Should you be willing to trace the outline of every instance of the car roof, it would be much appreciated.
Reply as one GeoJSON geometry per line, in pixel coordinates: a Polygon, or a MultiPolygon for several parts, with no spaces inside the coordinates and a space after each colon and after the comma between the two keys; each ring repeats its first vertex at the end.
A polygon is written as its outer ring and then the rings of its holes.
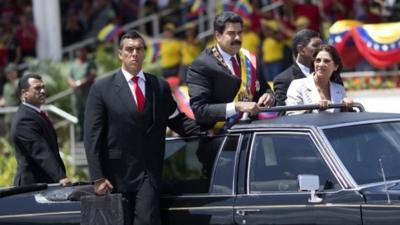
{"type": "Polygon", "coordinates": [[[230,131],[234,132],[237,130],[261,128],[291,127],[320,127],[350,123],[366,122],[370,121],[371,122],[385,120],[400,120],[400,114],[392,113],[383,113],[361,112],[338,112],[336,113],[316,113],[302,114],[287,116],[282,116],[272,119],[258,120],[254,120],[249,123],[239,123],[233,126],[230,131]]]}

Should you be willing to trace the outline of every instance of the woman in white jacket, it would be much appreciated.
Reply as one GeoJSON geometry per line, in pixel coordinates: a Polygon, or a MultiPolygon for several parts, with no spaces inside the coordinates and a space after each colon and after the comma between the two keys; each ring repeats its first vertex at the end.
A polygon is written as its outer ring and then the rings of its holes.
{"type": "MultiPolygon", "coordinates": [[[[346,97],[346,92],[343,86],[336,83],[332,82],[336,76],[340,76],[343,65],[337,50],[332,45],[321,45],[314,56],[314,60],[311,66],[311,75],[305,78],[293,80],[288,88],[286,104],[287,106],[293,105],[316,104],[320,104],[320,110],[324,110],[329,103],[337,104],[338,103],[345,103],[347,107],[350,107],[352,100],[346,97]]],[[[291,111],[286,114],[295,114],[304,113],[310,111],[291,111]]],[[[335,111],[339,109],[331,109],[328,111],[335,111]]]]}

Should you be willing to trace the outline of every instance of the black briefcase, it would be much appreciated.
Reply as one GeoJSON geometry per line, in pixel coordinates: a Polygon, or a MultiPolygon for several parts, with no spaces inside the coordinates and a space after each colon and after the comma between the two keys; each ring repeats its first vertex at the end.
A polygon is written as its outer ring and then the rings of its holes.
{"type": "Polygon", "coordinates": [[[127,199],[122,196],[122,194],[117,193],[115,194],[107,194],[103,196],[97,196],[93,195],[87,196],[82,196],[80,200],[81,204],[81,225],[131,225],[129,207],[127,199]]]}

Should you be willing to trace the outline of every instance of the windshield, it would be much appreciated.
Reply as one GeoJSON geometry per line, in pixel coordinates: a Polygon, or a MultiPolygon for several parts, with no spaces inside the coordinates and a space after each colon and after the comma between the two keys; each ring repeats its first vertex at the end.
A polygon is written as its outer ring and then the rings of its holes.
{"type": "Polygon", "coordinates": [[[324,132],[341,161],[358,184],[364,184],[383,181],[382,171],[383,171],[387,180],[395,180],[400,179],[400,122],[388,122],[386,123],[380,123],[334,128],[325,129],[324,132]],[[382,163],[380,164],[380,159],[382,163]]]}

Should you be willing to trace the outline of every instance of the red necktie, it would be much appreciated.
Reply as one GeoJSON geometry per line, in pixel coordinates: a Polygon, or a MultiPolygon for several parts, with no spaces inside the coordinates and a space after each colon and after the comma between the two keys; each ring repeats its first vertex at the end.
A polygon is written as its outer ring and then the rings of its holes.
{"type": "Polygon", "coordinates": [[[241,76],[241,73],[240,68],[235,57],[233,55],[230,60],[231,60],[233,69],[235,74],[235,75],[239,77],[240,80],[241,76]]]}
{"type": "Polygon", "coordinates": [[[41,116],[48,122],[51,124],[52,124],[52,123],[48,116],[46,112],[42,111],[40,111],[41,116]]]}
{"type": "Polygon", "coordinates": [[[140,113],[142,111],[144,106],[145,98],[142,91],[141,90],[139,85],[138,84],[139,77],[137,76],[135,76],[132,78],[133,82],[133,86],[136,98],[137,108],[140,113]]]}

